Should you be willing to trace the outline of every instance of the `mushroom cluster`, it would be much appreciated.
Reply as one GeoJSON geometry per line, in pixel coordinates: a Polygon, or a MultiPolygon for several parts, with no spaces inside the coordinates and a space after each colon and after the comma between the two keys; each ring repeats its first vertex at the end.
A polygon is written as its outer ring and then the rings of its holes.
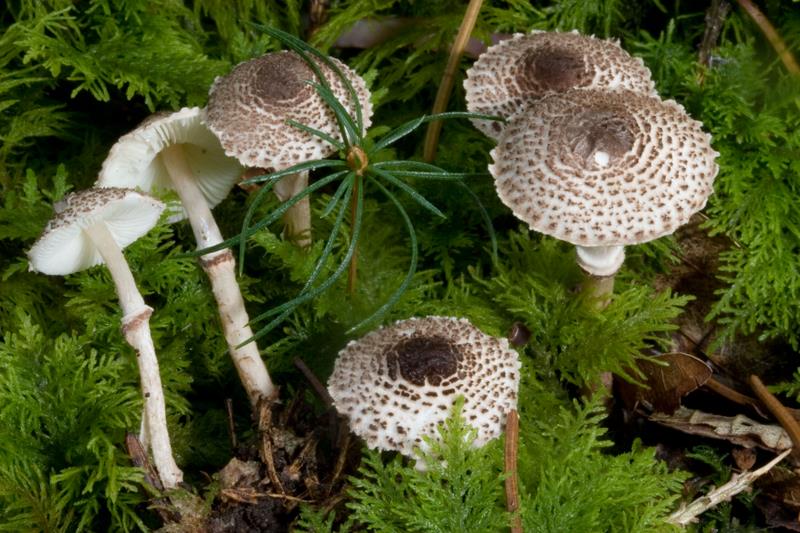
{"type": "Polygon", "coordinates": [[[423,437],[437,437],[437,427],[447,419],[457,396],[464,397],[462,416],[476,431],[475,446],[481,446],[502,433],[507,413],[516,406],[520,364],[517,352],[510,348],[506,338],[499,339],[486,335],[465,319],[436,316],[403,320],[371,332],[358,340],[352,341],[340,352],[327,386],[337,410],[348,418],[352,431],[364,439],[369,447],[397,451],[412,457],[415,448],[426,450],[428,446],[423,437]]]}
{"type": "Polygon", "coordinates": [[[507,119],[504,126],[496,122],[478,121],[475,126],[497,141],[489,168],[501,200],[532,229],[576,245],[579,266],[588,274],[587,289],[603,299],[613,290],[613,277],[624,261],[624,245],[642,243],[671,233],[705,205],[718,170],[710,138],[677,102],[661,100],[656,93],[649,72],[640,59],[631,57],[616,43],[572,33],[536,33],[518,36],[489,48],[470,70],[465,84],[469,111],[494,114],[507,119]]]}
{"type": "MultiPolygon", "coordinates": [[[[183,477],[173,457],[166,422],[166,407],[148,320],[154,310],[146,305],[120,250],[149,231],[158,221],[166,205],[147,193],[176,192],[180,200],[167,221],[189,220],[199,249],[219,248],[200,256],[200,264],[208,275],[230,353],[253,407],[274,394],[275,388],[254,340],[243,298],[235,276],[235,264],[231,251],[220,246],[224,240],[210,210],[225,198],[248,165],[274,171],[331,154],[341,137],[334,114],[317,92],[315,71],[295,53],[278,52],[238,65],[229,76],[217,79],[212,87],[208,109],[186,108],[176,112],[156,113],[118,140],[105,160],[95,188],[68,196],[55,207],[57,213],[29,252],[30,269],[47,274],[66,275],[104,262],[109,267],[123,311],[122,328],[126,341],[136,349],[145,406],[140,437],[146,448],[150,448],[163,486],[174,489],[183,477]]],[[[362,110],[363,128],[368,127],[372,109],[364,80],[343,64],[331,58],[334,68],[313,60],[336,98],[353,108],[352,88],[362,110]]],[[[310,213],[307,200],[292,211],[289,234],[310,243],[310,213]]],[[[307,172],[284,180],[275,189],[283,202],[307,186],[307,172]]]]}

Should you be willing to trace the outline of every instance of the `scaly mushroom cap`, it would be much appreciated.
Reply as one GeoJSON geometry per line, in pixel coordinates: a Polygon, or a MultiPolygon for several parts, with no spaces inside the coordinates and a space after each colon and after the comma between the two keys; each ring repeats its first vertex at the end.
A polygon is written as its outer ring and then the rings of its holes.
{"type": "MultiPolygon", "coordinates": [[[[217,78],[211,88],[209,95],[207,121],[210,128],[219,138],[227,154],[237,158],[243,165],[278,171],[302,162],[326,157],[336,150],[333,146],[318,137],[287,124],[289,119],[323,132],[341,141],[341,136],[334,113],[308,82],[317,78],[305,61],[292,52],[283,51],[273,53],[239,64],[226,76],[217,78]]],[[[364,128],[369,127],[372,111],[369,92],[363,79],[340,61],[331,58],[354,87],[362,110],[364,128]]],[[[350,94],[341,80],[329,66],[316,61],[336,97],[352,116],[354,108],[350,94]]]]}
{"type": "Polygon", "coordinates": [[[56,215],[49,221],[40,237],[28,252],[30,270],[52,275],[64,275],[76,272],[104,262],[100,254],[83,229],[103,221],[121,250],[154,228],[165,206],[153,197],[130,189],[114,188],[95,188],[70,194],[64,198],[56,215]]]}
{"type": "Polygon", "coordinates": [[[465,399],[462,415],[477,431],[476,447],[502,434],[507,411],[516,407],[520,363],[516,352],[509,347],[507,339],[499,339],[487,336],[464,319],[432,316],[400,321],[372,332],[357,341],[351,341],[339,354],[327,387],[338,411],[348,417],[352,431],[364,439],[371,448],[399,451],[411,457],[414,447],[427,448],[422,436],[438,437],[437,428],[450,414],[455,399],[460,395],[465,399]]]}
{"type": "Polygon", "coordinates": [[[498,145],[491,153],[494,163],[489,167],[501,200],[532,229],[580,246],[603,246],[637,244],[671,233],[705,205],[718,170],[715,158],[719,155],[710,145],[710,136],[702,130],[701,123],[691,118],[679,104],[629,91],[572,90],[564,93],[546,96],[510,121],[498,145]]]}
{"type": "MultiPolygon", "coordinates": [[[[209,207],[214,207],[226,197],[242,173],[242,167],[236,159],[226,156],[218,139],[204,124],[205,110],[195,107],[171,113],[163,112],[150,116],[135,129],[122,137],[115,143],[103,164],[95,186],[101,187],[118,187],[135,188],[147,192],[167,191],[173,188],[166,168],[158,154],[170,145],[182,144],[188,164],[209,207]]],[[[173,222],[185,217],[184,213],[169,220],[173,222]]]]}
{"type": "MultiPolygon", "coordinates": [[[[518,34],[491,47],[483,53],[468,71],[465,83],[467,109],[472,112],[509,118],[542,96],[575,88],[612,90],[626,89],[652,95],[656,94],[650,72],[641,59],[631,56],[619,46],[618,41],[604,40],[578,34],[576,31],[563,33],[534,31],[530,34],[518,34]]],[[[503,124],[495,121],[473,120],[473,124],[483,133],[497,141],[502,132],[503,124]]]]}

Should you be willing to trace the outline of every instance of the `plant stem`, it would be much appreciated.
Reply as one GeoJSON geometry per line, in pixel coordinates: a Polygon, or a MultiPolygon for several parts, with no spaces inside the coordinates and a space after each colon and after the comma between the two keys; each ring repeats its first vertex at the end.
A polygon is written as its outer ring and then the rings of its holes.
{"type": "Polygon", "coordinates": [[[506,500],[508,512],[514,514],[512,519],[511,530],[512,533],[523,533],[521,518],[518,512],[520,507],[519,496],[517,465],[519,433],[519,418],[516,410],[513,409],[507,413],[504,457],[505,483],[506,500]]]}
{"type": "MultiPolygon", "coordinates": [[[[253,408],[257,407],[260,397],[269,397],[274,391],[274,387],[255,342],[244,343],[253,336],[243,298],[235,276],[235,261],[229,248],[200,256],[200,264],[207,275],[217,304],[224,334],[230,354],[253,408]]],[[[197,242],[198,249],[216,245],[223,241],[220,231],[202,194],[196,184],[183,149],[180,145],[173,145],[162,151],[161,156],[175,188],[186,211],[197,242]]]]}
{"type": "MultiPolygon", "coordinates": [[[[456,71],[465,48],[476,23],[477,18],[481,8],[483,0],[470,0],[457,35],[453,43],[445,70],[440,83],[432,110],[433,114],[445,111],[452,91],[456,71]]],[[[424,144],[424,160],[430,162],[434,159],[442,126],[440,119],[429,123],[424,144]]]]}
{"type": "Polygon", "coordinates": [[[705,29],[703,39],[699,50],[698,61],[704,69],[700,69],[698,76],[699,83],[703,84],[705,73],[705,69],[710,66],[711,54],[712,49],[716,46],[724,21],[730,9],[730,4],[722,0],[712,0],[711,5],[707,10],[705,14],[705,29]]]}
{"type": "Polygon", "coordinates": [[[792,455],[796,458],[800,458],[800,425],[775,396],[767,390],[760,378],[755,375],[751,375],[749,379],[750,385],[757,397],[767,408],[788,434],[793,444],[792,455]]]}
{"type": "Polygon", "coordinates": [[[748,14],[759,27],[775,50],[787,69],[792,75],[796,75],[800,74],[800,67],[789,49],[774,27],[762,12],[749,0],[737,0],[737,2],[748,14]]]}
{"type": "MultiPolygon", "coordinates": [[[[358,249],[356,246],[351,257],[348,272],[348,282],[347,289],[350,294],[354,294],[355,292],[357,277],[357,263],[358,249]]],[[[357,205],[359,194],[359,189],[362,185],[362,175],[356,174],[353,184],[353,188],[351,194],[351,215],[352,227],[354,228],[356,223],[357,205]]]]}
{"type": "Polygon", "coordinates": [[[122,329],[125,339],[136,351],[144,404],[144,425],[158,474],[164,487],[168,489],[176,487],[184,478],[173,457],[167,426],[165,400],[159,372],[158,362],[150,332],[149,321],[153,309],[146,305],[136,285],[129,267],[119,247],[103,221],[83,229],[97,248],[109,269],[116,288],[123,314],[122,329]]]}

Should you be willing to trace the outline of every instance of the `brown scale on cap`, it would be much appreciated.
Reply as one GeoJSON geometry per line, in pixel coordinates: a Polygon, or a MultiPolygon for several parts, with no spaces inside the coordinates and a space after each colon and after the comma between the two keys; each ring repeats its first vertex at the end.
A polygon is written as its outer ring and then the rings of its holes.
{"type": "Polygon", "coordinates": [[[414,446],[424,446],[422,436],[437,437],[436,429],[450,414],[455,399],[460,395],[465,399],[462,415],[477,431],[476,447],[501,434],[506,413],[516,405],[520,363],[516,352],[510,348],[507,340],[487,336],[464,319],[445,317],[426,317],[404,320],[372,332],[357,341],[350,342],[339,354],[328,388],[338,410],[349,418],[351,430],[366,440],[369,447],[399,451],[411,457],[414,446]]]}
{"type": "MultiPolygon", "coordinates": [[[[323,158],[334,152],[335,148],[324,140],[287,124],[291,120],[321,131],[341,141],[341,135],[333,112],[308,82],[317,80],[310,67],[294,53],[285,51],[273,53],[239,64],[226,76],[216,79],[210,91],[207,112],[207,125],[217,135],[227,155],[235,157],[245,166],[281,170],[305,161],[323,158]]],[[[363,79],[343,63],[331,58],[354,87],[362,110],[364,129],[369,126],[372,111],[367,88],[363,79]]],[[[318,61],[318,65],[336,97],[353,116],[354,104],[346,87],[332,69],[318,61]]]]}
{"type": "Polygon", "coordinates": [[[581,246],[602,246],[634,244],[651,240],[670,233],[705,205],[718,169],[715,159],[718,155],[710,145],[710,136],[703,131],[700,123],[688,116],[680,105],[630,91],[577,90],[545,97],[509,122],[502,140],[492,152],[494,164],[490,166],[500,198],[522,220],[528,223],[532,229],[581,246]]]}
{"type": "MultiPolygon", "coordinates": [[[[631,56],[619,46],[618,42],[580,35],[576,32],[535,32],[528,34],[518,34],[489,48],[467,72],[467,78],[464,83],[468,111],[509,118],[542,96],[577,88],[613,90],[625,89],[652,95],[656,94],[650,72],[640,59],[631,56]]],[[[476,127],[488,136],[498,140],[504,126],[499,122],[472,120],[476,127]]]]}

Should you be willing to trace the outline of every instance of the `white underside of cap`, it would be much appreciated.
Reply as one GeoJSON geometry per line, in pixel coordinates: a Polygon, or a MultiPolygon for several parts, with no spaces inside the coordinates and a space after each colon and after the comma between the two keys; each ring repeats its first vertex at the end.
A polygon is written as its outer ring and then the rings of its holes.
{"type": "Polygon", "coordinates": [[[610,246],[599,246],[589,247],[576,245],[578,264],[583,270],[592,275],[601,277],[614,275],[619,269],[624,261],[624,246],[620,245],[610,246]]]}

